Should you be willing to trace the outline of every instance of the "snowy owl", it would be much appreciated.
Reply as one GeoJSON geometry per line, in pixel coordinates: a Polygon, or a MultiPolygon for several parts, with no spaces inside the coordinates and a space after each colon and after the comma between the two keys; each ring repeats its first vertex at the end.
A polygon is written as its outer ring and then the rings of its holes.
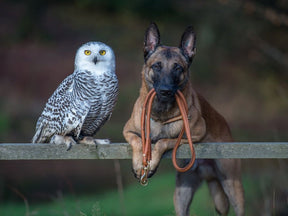
{"type": "Polygon", "coordinates": [[[101,127],[111,116],[113,107],[115,106],[118,94],[118,81],[115,72],[115,56],[113,50],[108,46],[101,42],[88,42],[80,47],[76,52],[75,63],[75,69],[73,73],[66,77],[48,100],[43,111],[36,124],[36,131],[32,141],[34,143],[53,143],[58,144],[65,143],[69,148],[77,142],[91,144],[96,144],[101,142],[92,138],[101,127]]]}

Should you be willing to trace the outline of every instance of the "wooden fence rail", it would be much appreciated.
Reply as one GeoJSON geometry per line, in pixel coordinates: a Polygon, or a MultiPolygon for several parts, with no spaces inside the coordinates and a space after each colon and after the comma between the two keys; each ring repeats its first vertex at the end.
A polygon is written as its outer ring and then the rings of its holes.
{"type": "MultiPolygon", "coordinates": [[[[68,159],[66,160],[75,159],[131,159],[132,155],[132,148],[126,143],[116,143],[104,145],[90,146],[80,144],[73,146],[68,152],[65,145],[42,144],[20,143],[0,143],[0,160],[60,160],[68,159]]],[[[195,145],[196,158],[208,158],[212,159],[219,158],[241,158],[245,159],[254,158],[288,158],[288,142],[233,142],[229,143],[196,143],[195,145]]],[[[190,153],[189,146],[184,144],[178,149],[177,158],[190,158],[190,153]]],[[[163,158],[171,158],[171,151],[164,154],[163,158]]]]}

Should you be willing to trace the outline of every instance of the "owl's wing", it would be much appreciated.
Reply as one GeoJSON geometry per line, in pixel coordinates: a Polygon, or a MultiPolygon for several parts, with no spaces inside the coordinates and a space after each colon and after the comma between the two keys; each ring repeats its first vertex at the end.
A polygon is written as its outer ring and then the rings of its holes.
{"type": "Polygon", "coordinates": [[[77,136],[79,135],[77,130],[81,130],[82,125],[85,118],[88,112],[90,107],[88,103],[83,102],[79,101],[75,98],[75,94],[72,94],[73,90],[74,81],[73,80],[73,73],[65,79],[63,81],[48,100],[44,109],[36,124],[36,131],[34,136],[32,140],[33,143],[40,143],[49,142],[51,138],[54,134],[65,135],[69,133],[73,133],[77,136]]]}
{"type": "Polygon", "coordinates": [[[67,110],[63,123],[63,127],[65,127],[66,134],[70,134],[78,139],[79,136],[86,117],[89,112],[91,106],[90,105],[88,101],[76,100],[74,100],[71,107],[67,110]]]}

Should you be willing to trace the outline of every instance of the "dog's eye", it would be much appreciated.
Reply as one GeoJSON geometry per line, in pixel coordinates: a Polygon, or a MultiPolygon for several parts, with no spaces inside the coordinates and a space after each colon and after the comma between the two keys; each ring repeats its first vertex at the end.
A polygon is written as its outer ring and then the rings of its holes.
{"type": "Polygon", "coordinates": [[[173,70],[178,74],[182,73],[184,69],[183,68],[183,67],[176,63],[175,62],[173,70]]]}
{"type": "Polygon", "coordinates": [[[161,71],[162,67],[161,62],[158,62],[154,64],[150,67],[154,70],[152,71],[161,71]]]}
{"type": "Polygon", "coordinates": [[[173,68],[172,73],[176,82],[180,84],[185,80],[184,68],[180,65],[176,63],[175,63],[173,68]]]}

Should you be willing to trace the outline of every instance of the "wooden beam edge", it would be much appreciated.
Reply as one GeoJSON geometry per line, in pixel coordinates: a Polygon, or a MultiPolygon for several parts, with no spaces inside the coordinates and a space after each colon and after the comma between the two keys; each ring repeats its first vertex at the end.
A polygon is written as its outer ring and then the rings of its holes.
{"type": "MultiPolygon", "coordinates": [[[[66,145],[42,144],[20,143],[0,143],[0,160],[57,160],[92,159],[132,159],[132,150],[129,144],[125,143],[115,143],[104,145],[99,145],[95,146],[79,144],[80,145],[75,145],[68,151],[66,145]]],[[[244,159],[253,158],[288,158],[288,142],[240,142],[222,143],[198,143],[194,144],[196,158],[208,159],[225,158],[240,158],[244,159]]],[[[177,152],[177,158],[190,158],[190,151],[188,145],[185,144],[180,146],[177,152]]],[[[163,156],[163,158],[171,158],[171,151],[167,151],[163,156]]]]}

